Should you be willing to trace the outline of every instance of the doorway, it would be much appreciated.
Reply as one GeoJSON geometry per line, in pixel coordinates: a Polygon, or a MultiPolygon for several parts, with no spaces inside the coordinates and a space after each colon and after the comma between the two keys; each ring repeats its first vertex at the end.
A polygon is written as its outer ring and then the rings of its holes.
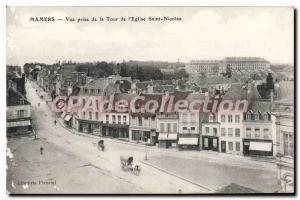
{"type": "Polygon", "coordinates": [[[226,141],[221,141],[221,152],[226,153],[226,141]]]}

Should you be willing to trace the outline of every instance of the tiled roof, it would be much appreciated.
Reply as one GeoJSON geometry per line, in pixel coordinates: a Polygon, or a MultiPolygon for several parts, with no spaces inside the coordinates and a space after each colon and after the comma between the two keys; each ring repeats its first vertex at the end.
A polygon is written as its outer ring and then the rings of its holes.
{"type": "Polygon", "coordinates": [[[256,100],[260,99],[260,96],[258,91],[255,85],[250,85],[239,83],[235,83],[237,84],[232,84],[231,86],[225,94],[223,98],[226,100],[256,100]]]}
{"type": "Polygon", "coordinates": [[[172,80],[151,80],[153,81],[148,81],[138,82],[136,83],[136,87],[139,89],[145,90],[146,89],[148,85],[153,86],[169,85],[172,85],[173,84],[172,80]]]}
{"type": "Polygon", "coordinates": [[[175,86],[173,85],[162,85],[158,86],[153,86],[153,92],[156,93],[163,93],[167,92],[171,93],[175,92],[175,86]]]}
{"type": "Polygon", "coordinates": [[[263,113],[267,112],[271,112],[272,108],[272,103],[270,101],[266,101],[258,100],[256,101],[250,102],[249,109],[250,110],[254,111],[252,112],[257,112],[259,111],[263,113]]]}
{"type": "Polygon", "coordinates": [[[192,82],[201,87],[202,86],[212,85],[221,84],[227,84],[239,82],[237,80],[230,78],[223,77],[219,76],[221,77],[198,77],[193,79],[192,82]]]}
{"type": "Polygon", "coordinates": [[[257,57],[226,57],[224,60],[228,62],[269,62],[263,58],[257,57]]]}
{"type": "Polygon", "coordinates": [[[8,88],[7,91],[6,95],[7,101],[7,106],[25,105],[30,105],[30,104],[27,100],[25,96],[24,96],[19,92],[12,88],[8,88]],[[23,101],[23,104],[21,104],[21,101],[23,101]]]}

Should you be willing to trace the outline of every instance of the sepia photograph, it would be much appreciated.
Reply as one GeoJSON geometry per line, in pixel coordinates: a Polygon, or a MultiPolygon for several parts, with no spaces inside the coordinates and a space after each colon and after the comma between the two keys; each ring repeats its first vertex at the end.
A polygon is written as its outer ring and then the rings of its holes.
{"type": "Polygon", "coordinates": [[[6,6],[6,190],[8,195],[69,194],[125,195],[129,194],[150,195],[154,194],[165,195],[295,195],[295,107],[295,81],[294,30],[295,10],[293,6],[235,7],[141,7],[59,6],[6,6]]]}

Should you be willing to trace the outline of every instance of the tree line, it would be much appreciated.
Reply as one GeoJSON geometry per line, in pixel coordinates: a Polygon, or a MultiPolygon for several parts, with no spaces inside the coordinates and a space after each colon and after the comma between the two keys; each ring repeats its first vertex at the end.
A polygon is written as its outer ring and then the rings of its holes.
{"type": "MultiPolygon", "coordinates": [[[[89,63],[91,62],[81,63],[70,62],[66,63],[59,63],[53,64],[58,66],[69,65],[74,65],[75,71],[80,72],[85,72],[89,77],[98,78],[107,77],[111,75],[119,74],[120,76],[127,77],[132,77],[132,78],[140,81],[159,80],[166,80],[188,78],[188,75],[184,69],[174,69],[174,71],[170,73],[163,73],[159,67],[146,63],[139,64],[138,62],[125,62],[119,63],[100,61],[102,62],[97,62],[89,63]]],[[[31,67],[32,69],[37,65],[44,67],[52,66],[41,63],[26,63],[23,68],[26,75],[28,76],[31,67]]]]}

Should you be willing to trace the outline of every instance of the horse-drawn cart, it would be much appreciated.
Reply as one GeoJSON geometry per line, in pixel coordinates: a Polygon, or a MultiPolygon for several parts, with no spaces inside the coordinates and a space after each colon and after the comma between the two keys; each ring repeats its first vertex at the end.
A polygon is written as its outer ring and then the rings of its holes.
{"type": "Polygon", "coordinates": [[[133,162],[133,157],[131,156],[120,156],[121,166],[122,170],[131,172],[136,175],[138,176],[140,174],[141,170],[140,166],[138,165],[134,165],[133,162]]]}

